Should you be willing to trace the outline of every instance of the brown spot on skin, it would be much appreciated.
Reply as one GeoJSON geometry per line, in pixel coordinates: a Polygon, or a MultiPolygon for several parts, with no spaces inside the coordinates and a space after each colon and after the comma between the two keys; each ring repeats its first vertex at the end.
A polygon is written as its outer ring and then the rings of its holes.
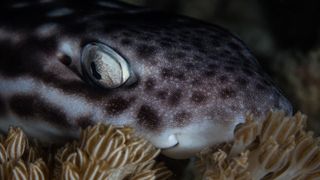
{"type": "Polygon", "coordinates": [[[50,123],[64,127],[70,127],[70,124],[68,123],[66,115],[57,107],[44,101],[44,100],[37,96],[33,95],[15,95],[9,99],[9,106],[12,111],[19,116],[29,118],[41,119],[49,122],[50,123]]]}
{"type": "Polygon", "coordinates": [[[206,97],[205,96],[202,92],[196,91],[194,92],[193,93],[191,97],[191,101],[195,102],[196,103],[200,103],[204,102],[206,97]]]}
{"type": "Polygon", "coordinates": [[[150,78],[146,80],[145,85],[145,90],[150,91],[152,91],[154,88],[155,84],[155,80],[151,78],[150,78]]]}
{"type": "Polygon", "coordinates": [[[168,94],[168,92],[163,90],[161,90],[157,92],[156,95],[159,99],[164,100],[167,98],[168,94]]]}
{"type": "Polygon", "coordinates": [[[111,99],[110,99],[107,104],[106,107],[107,112],[111,115],[117,115],[121,113],[127,109],[128,108],[129,108],[134,99],[133,98],[129,98],[129,100],[124,99],[120,97],[116,97],[111,99]]]}
{"type": "Polygon", "coordinates": [[[63,54],[59,54],[58,57],[59,61],[66,66],[67,66],[71,65],[72,61],[71,57],[67,55],[63,54]]]}
{"type": "Polygon", "coordinates": [[[149,58],[155,55],[156,53],[156,48],[154,46],[150,46],[145,44],[141,44],[137,46],[137,55],[141,58],[149,58]]]}
{"type": "Polygon", "coordinates": [[[225,88],[220,91],[220,95],[222,99],[232,98],[236,96],[236,92],[231,88],[225,88]]]}
{"type": "Polygon", "coordinates": [[[6,115],[5,114],[7,110],[4,99],[0,96],[0,116],[6,115]]]}
{"type": "Polygon", "coordinates": [[[75,120],[75,121],[77,125],[78,126],[82,128],[85,128],[89,126],[94,125],[94,123],[88,116],[85,116],[81,117],[75,120]]]}
{"type": "Polygon", "coordinates": [[[138,122],[139,125],[146,128],[150,130],[159,130],[161,124],[160,119],[157,113],[154,109],[149,106],[145,105],[142,105],[138,112],[137,116],[138,122]]]}
{"type": "Polygon", "coordinates": [[[174,117],[174,121],[176,125],[176,126],[181,127],[186,126],[186,124],[190,121],[191,115],[188,113],[184,111],[177,113],[174,117]]]}
{"type": "Polygon", "coordinates": [[[181,95],[181,90],[174,90],[176,91],[172,92],[168,99],[168,101],[169,105],[173,106],[177,106],[179,104],[182,94],[181,95]]]}

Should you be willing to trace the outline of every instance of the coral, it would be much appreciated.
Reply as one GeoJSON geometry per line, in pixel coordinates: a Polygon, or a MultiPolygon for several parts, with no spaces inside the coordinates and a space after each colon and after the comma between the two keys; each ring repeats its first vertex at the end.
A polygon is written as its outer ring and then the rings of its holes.
{"type": "MultiPolygon", "coordinates": [[[[29,140],[20,128],[10,128],[7,137],[0,136],[0,179],[37,179],[41,180],[52,179],[66,180],[77,179],[113,179],[136,180],[169,179],[173,174],[161,163],[154,160],[161,151],[145,140],[134,135],[133,130],[127,127],[117,128],[110,125],[97,124],[82,130],[80,139],[66,145],[58,150],[54,155],[50,153],[44,154],[44,148],[34,141],[29,140]]],[[[298,112],[293,117],[286,117],[283,112],[270,112],[264,120],[258,121],[251,115],[247,116],[246,121],[235,128],[233,141],[221,144],[211,148],[204,149],[199,155],[195,166],[197,170],[196,179],[220,180],[229,179],[293,179],[297,180],[304,179],[320,179],[320,153],[319,140],[313,137],[313,133],[305,131],[306,116],[298,112]]]]}
{"type": "Polygon", "coordinates": [[[129,128],[117,128],[107,125],[98,124],[82,130],[80,140],[70,143],[59,149],[55,155],[55,160],[49,159],[54,155],[50,153],[45,154],[40,152],[45,148],[30,141],[20,128],[10,128],[7,138],[0,136],[0,179],[27,179],[31,180],[35,179],[39,180],[54,179],[70,180],[83,179],[110,179],[143,180],[168,179],[173,175],[163,164],[155,161],[160,151],[153,146],[147,141],[134,135],[133,130],[129,128]],[[44,160],[40,157],[49,157],[44,160]]]}
{"type": "Polygon", "coordinates": [[[150,143],[143,139],[135,137],[131,129],[127,128],[115,128],[105,125],[99,124],[93,127],[89,127],[83,131],[82,131],[79,143],[68,144],[57,153],[56,158],[59,163],[63,166],[59,168],[58,179],[87,179],[91,178],[98,179],[128,179],[132,180],[145,179],[167,179],[173,174],[167,170],[163,164],[155,162],[154,158],[160,153],[160,150],[153,147],[150,143]]]}
{"type": "Polygon", "coordinates": [[[241,124],[235,130],[233,143],[225,143],[218,148],[206,149],[199,154],[199,159],[197,163],[200,177],[204,179],[293,179],[315,179],[320,178],[320,155],[319,140],[314,138],[312,132],[306,132],[304,128],[306,121],[306,117],[299,113],[292,117],[285,117],[283,112],[271,112],[262,123],[258,123],[258,121],[254,121],[252,116],[248,116],[245,123],[241,124]]]}
{"type": "Polygon", "coordinates": [[[10,128],[7,137],[0,136],[0,179],[4,179],[8,180],[15,179],[27,179],[31,180],[40,179],[48,179],[49,175],[48,169],[44,161],[40,156],[39,147],[36,145],[29,142],[26,136],[20,128],[10,128]]]}

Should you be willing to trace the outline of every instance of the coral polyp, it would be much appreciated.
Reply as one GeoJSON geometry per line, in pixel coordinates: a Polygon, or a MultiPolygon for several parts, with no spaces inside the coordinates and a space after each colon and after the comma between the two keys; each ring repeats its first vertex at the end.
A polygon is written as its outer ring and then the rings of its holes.
{"type": "Polygon", "coordinates": [[[61,166],[58,171],[57,179],[63,179],[67,180],[76,179],[130,179],[134,180],[139,179],[142,177],[146,179],[167,179],[173,174],[161,163],[157,163],[154,159],[159,155],[160,150],[156,148],[147,141],[138,137],[134,136],[132,129],[128,128],[116,128],[115,127],[99,124],[93,127],[89,127],[82,131],[80,141],[71,144],[67,144],[64,148],[60,149],[56,156],[56,159],[61,166]]]}
{"type": "Polygon", "coordinates": [[[6,180],[17,179],[27,179],[29,180],[48,179],[49,173],[47,166],[44,160],[40,157],[39,148],[31,143],[29,143],[28,138],[20,128],[14,128],[10,128],[7,137],[0,136],[0,179],[6,180]]]}
{"type": "MultiPolygon", "coordinates": [[[[66,144],[58,149],[45,147],[28,138],[20,128],[11,127],[7,136],[0,136],[0,179],[32,179],[43,180],[52,179],[56,180],[93,179],[140,180],[162,180],[174,178],[175,167],[171,167],[172,173],[163,163],[156,160],[161,151],[154,147],[151,143],[135,134],[133,129],[126,127],[116,127],[104,124],[98,124],[82,130],[79,139],[66,144]],[[44,154],[46,148],[51,153],[44,154]]],[[[320,154],[319,139],[314,137],[312,132],[306,130],[306,116],[299,112],[292,116],[286,116],[284,112],[269,112],[266,118],[258,121],[253,115],[247,115],[245,122],[240,124],[235,128],[233,141],[224,143],[205,149],[198,153],[196,163],[191,164],[195,174],[195,179],[218,180],[235,179],[233,180],[278,179],[282,180],[291,179],[297,180],[308,179],[320,179],[320,154]]]]}
{"type": "Polygon", "coordinates": [[[284,112],[271,112],[262,123],[253,120],[252,116],[247,116],[246,122],[240,125],[235,130],[233,143],[227,143],[216,149],[206,149],[199,154],[199,159],[198,164],[200,176],[206,179],[315,179],[320,178],[320,151],[318,139],[314,138],[312,132],[305,131],[306,116],[300,113],[296,113],[293,117],[285,117],[284,112]]]}
{"type": "MultiPolygon", "coordinates": [[[[32,141],[29,141],[24,132],[19,128],[10,128],[7,137],[0,136],[0,179],[17,179],[40,180],[55,179],[59,180],[96,179],[114,179],[141,180],[145,179],[152,180],[158,180],[167,179],[172,176],[172,172],[167,169],[162,162],[156,162],[155,158],[159,155],[160,150],[156,148],[148,141],[134,135],[133,130],[129,128],[116,128],[110,125],[97,124],[97,125],[84,129],[79,140],[67,144],[58,150],[56,154],[49,153],[46,155],[42,152],[46,148],[36,144],[32,141]],[[54,161],[51,157],[55,156],[54,161]]],[[[54,151],[54,147],[53,149],[49,151],[54,151]]]]}

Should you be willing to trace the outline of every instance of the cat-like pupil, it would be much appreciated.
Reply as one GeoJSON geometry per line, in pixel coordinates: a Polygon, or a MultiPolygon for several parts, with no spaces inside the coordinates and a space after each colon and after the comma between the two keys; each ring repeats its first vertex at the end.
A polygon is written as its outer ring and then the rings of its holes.
{"type": "Polygon", "coordinates": [[[97,80],[101,80],[101,75],[97,72],[96,68],[96,64],[93,62],[92,61],[90,65],[91,65],[92,74],[97,80]]]}

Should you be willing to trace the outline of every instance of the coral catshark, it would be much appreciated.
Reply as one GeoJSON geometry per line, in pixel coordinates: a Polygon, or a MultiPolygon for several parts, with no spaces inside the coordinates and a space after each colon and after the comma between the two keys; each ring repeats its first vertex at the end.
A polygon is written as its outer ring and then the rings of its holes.
{"type": "Polygon", "coordinates": [[[292,110],[291,105],[275,86],[243,42],[223,28],[186,17],[166,14],[113,1],[97,1],[72,3],[57,1],[31,1],[2,5],[0,20],[0,124],[1,130],[5,131],[12,125],[21,127],[30,135],[48,142],[63,140],[78,135],[80,127],[100,122],[133,127],[138,134],[149,140],[157,147],[163,149],[164,154],[176,158],[188,157],[205,147],[229,140],[233,137],[233,130],[237,124],[244,121],[245,114],[249,112],[259,117],[263,116],[271,109],[281,109],[290,114],[292,110]]]}

